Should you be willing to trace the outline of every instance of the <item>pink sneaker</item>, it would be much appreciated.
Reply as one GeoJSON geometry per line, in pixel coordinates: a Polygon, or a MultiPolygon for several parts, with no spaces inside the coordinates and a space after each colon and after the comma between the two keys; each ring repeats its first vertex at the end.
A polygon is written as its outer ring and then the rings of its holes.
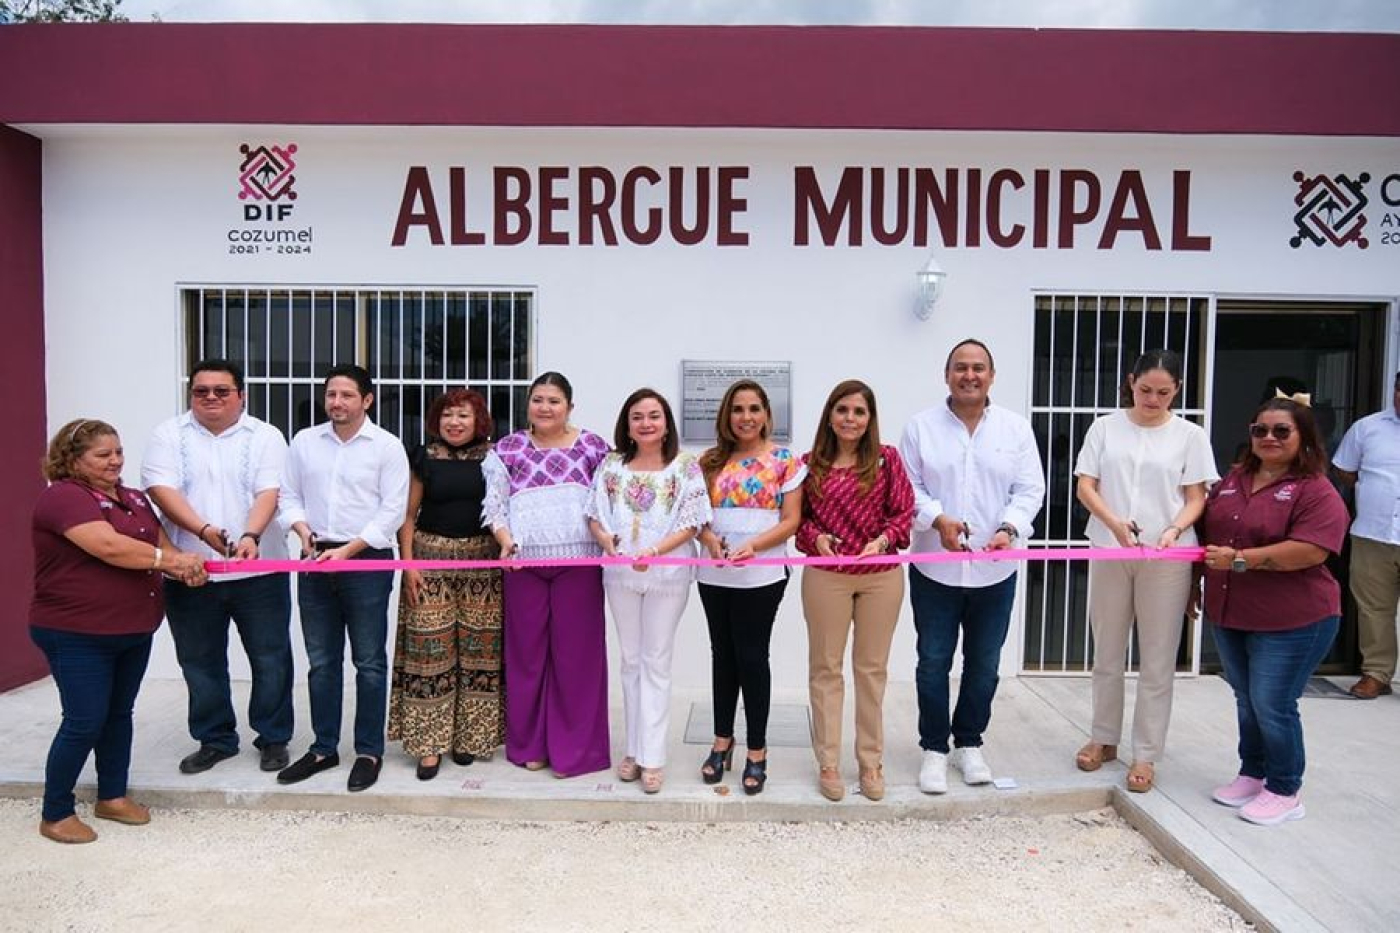
{"type": "Polygon", "coordinates": [[[1304,818],[1305,810],[1296,794],[1288,797],[1273,794],[1265,788],[1255,798],[1240,809],[1240,817],[1257,825],[1273,826],[1284,822],[1304,818]]]}
{"type": "Polygon", "coordinates": [[[1245,776],[1240,774],[1231,783],[1216,788],[1212,794],[1212,799],[1217,803],[1230,807],[1241,807],[1255,799],[1264,788],[1264,779],[1245,776]]]}

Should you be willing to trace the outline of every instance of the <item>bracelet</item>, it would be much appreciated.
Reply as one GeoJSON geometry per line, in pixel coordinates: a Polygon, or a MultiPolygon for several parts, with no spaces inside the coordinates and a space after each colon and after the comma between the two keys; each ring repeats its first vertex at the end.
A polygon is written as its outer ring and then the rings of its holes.
{"type": "Polygon", "coordinates": [[[260,545],[260,535],[252,532],[246,531],[241,535],[239,540],[246,538],[252,539],[255,545],[260,545]]]}
{"type": "Polygon", "coordinates": [[[152,568],[154,570],[160,569],[163,557],[163,552],[160,546],[154,546],[154,558],[152,568]]]}
{"type": "Polygon", "coordinates": [[[210,523],[205,523],[201,528],[197,534],[197,537],[203,544],[204,540],[204,534],[211,525],[210,523]]]}

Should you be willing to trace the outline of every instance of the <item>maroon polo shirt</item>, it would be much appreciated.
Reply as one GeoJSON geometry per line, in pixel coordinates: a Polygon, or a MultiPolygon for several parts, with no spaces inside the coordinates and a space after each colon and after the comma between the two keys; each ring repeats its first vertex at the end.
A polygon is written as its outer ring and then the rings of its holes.
{"type": "Polygon", "coordinates": [[[89,554],[63,536],[70,528],[96,521],[108,521],[118,533],[154,545],[159,541],[159,522],[144,494],[121,485],[113,498],[73,480],[59,480],[41,492],[33,514],[32,531],[35,559],[34,593],[29,622],[34,627],[89,634],[122,635],[155,632],[165,613],[160,575],[157,571],[120,569],[89,554]]]}
{"type": "MultiPolygon", "coordinates": [[[[1203,544],[1250,550],[1291,539],[1319,546],[1334,554],[1341,551],[1350,519],[1341,497],[1324,475],[1306,476],[1291,473],[1251,494],[1252,475],[1237,467],[1210,491],[1205,508],[1203,544]]],[[[1300,628],[1341,612],[1339,585],[1325,566],[1321,564],[1299,571],[1247,571],[1243,573],[1207,569],[1205,576],[1205,606],[1208,619],[1224,628],[1265,632],[1300,628]]]]}

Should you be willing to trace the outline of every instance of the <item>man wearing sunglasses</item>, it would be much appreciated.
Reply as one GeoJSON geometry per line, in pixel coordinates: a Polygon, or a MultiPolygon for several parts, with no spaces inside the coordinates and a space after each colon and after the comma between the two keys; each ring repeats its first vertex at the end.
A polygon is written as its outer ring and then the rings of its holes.
{"type": "MultiPolygon", "coordinates": [[[[286,537],[275,516],[287,445],[278,429],[245,413],[243,372],[237,364],[219,358],[198,361],[190,374],[190,410],[161,424],[149,443],[142,469],[142,485],[160,509],[170,539],[181,549],[212,559],[287,558],[286,537]]],[[[230,619],[236,627],[248,659],[252,679],[248,716],[264,772],[285,768],[293,725],[289,582],[286,574],[240,573],[219,575],[197,590],[169,578],[164,581],[167,614],[177,656],[189,692],[188,729],[199,747],[180,761],[179,770],[187,775],[203,772],[238,753],[239,739],[228,668],[228,631],[230,619]]]]}
{"type": "Polygon", "coordinates": [[[1334,470],[1343,483],[1356,486],[1356,516],[1350,530],[1352,542],[1349,586],[1359,608],[1358,638],[1362,659],[1362,676],[1349,690],[1354,697],[1371,699],[1392,693],[1391,681],[1397,668],[1396,610],[1400,599],[1400,373],[1396,374],[1391,407],[1356,421],[1347,432],[1334,458],[1334,470]]]}

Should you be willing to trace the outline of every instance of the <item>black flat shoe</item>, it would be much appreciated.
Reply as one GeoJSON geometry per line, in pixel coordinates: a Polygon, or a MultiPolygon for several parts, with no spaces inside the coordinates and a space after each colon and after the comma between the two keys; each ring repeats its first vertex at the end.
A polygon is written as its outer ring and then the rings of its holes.
{"type": "Polygon", "coordinates": [[[476,759],[474,754],[467,752],[457,752],[453,751],[451,756],[454,763],[460,766],[470,766],[476,759]]]}
{"type": "Polygon", "coordinates": [[[222,761],[235,757],[237,752],[218,748],[208,745],[202,745],[199,749],[183,758],[179,764],[179,771],[184,774],[196,774],[209,770],[222,761]]]}
{"type": "Polygon", "coordinates": [[[293,784],[309,778],[321,772],[338,766],[340,762],[337,754],[332,754],[318,760],[314,753],[309,752],[280,772],[276,778],[279,784],[293,784]]]}
{"type": "Polygon", "coordinates": [[[286,743],[273,743],[263,746],[260,750],[260,769],[265,772],[279,771],[288,766],[289,760],[288,750],[286,743]]]}
{"type": "Polygon", "coordinates": [[[367,789],[377,782],[383,759],[363,755],[356,758],[351,770],[347,784],[347,790],[351,792],[359,792],[367,789]]]}
{"type": "Polygon", "coordinates": [[[424,764],[422,759],[418,762],[416,770],[416,776],[418,780],[423,781],[430,780],[437,776],[440,768],[441,760],[441,756],[436,756],[437,760],[431,765],[424,764]]]}
{"type": "Polygon", "coordinates": [[[731,743],[724,751],[712,749],[702,764],[701,775],[705,784],[713,785],[721,781],[726,770],[732,769],[732,761],[735,743],[731,739],[731,743]]]}
{"type": "Polygon", "coordinates": [[[766,769],[768,761],[766,757],[760,761],[747,760],[742,775],[742,784],[745,794],[752,796],[762,792],[767,779],[766,769]]]}

